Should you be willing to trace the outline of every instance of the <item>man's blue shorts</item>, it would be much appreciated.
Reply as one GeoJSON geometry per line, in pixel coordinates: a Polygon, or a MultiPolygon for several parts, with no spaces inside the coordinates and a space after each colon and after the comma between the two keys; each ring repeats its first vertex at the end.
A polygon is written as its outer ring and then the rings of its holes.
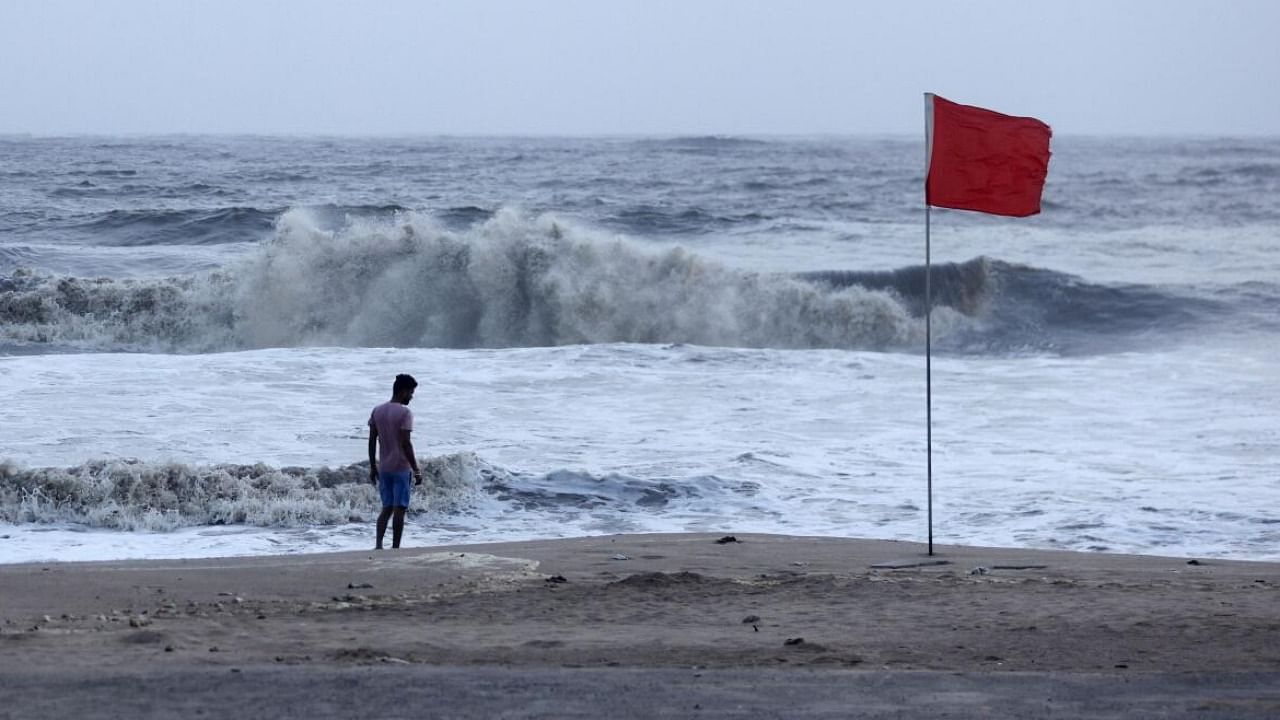
{"type": "Polygon", "coordinates": [[[406,470],[395,472],[378,472],[378,486],[383,508],[398,507],[408,508],[410,499],[410,491],[412,480],[412,470],[406,470]]]}

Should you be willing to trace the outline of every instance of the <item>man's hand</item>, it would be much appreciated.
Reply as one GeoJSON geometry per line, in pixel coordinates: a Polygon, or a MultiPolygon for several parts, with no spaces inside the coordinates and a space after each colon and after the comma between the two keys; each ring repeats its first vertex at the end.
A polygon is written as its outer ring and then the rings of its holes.
{"type": "Polygon", "coordinates": [[[415,486],[418,486],[422,484],[422,474],[420,470],[415,470],[413,473],[414,480],[415,482],[415,486]]]}
{"type": "Polygon", "coordinates": [[[371,465],[369,479],[371,483],[376,486],[378,483],[378,471],[376,465],[371,465]]]}

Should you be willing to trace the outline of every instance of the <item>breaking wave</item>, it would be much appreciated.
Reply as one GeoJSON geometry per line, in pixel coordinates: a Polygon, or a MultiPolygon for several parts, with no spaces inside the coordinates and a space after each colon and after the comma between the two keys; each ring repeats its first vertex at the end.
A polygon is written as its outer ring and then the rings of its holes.
{"type": "MultiPolygon", "coordinates": [[[[602,232],[569,225],[549,215],[531,217],[506,209],[477,224],[451,229],[426,215],[383,208],[370,216],[347,215],[340,226],[320,210],[290,210],[276,221],[273,236],[246,259],[213,272],[156,279],[100,279],[51,275],[22,269],[0,278],[0,347],[42,346],[95,351],[203,352],[298,346],[397,347],[512,347],[610,343],[682,343],[715,346],[884,350],[916,349],[923,345],[924,267],[910,267],[891,272],[756,273],[728,268],[680,248],[656,252],[602,232]]],[[[979,258],[933,268],[934,333],[940,348],[978,352],[1091,347],[1091,338],[1185,326],[1222,313],[1222,303],[1185,297],[1157,287],[1096,285],[1053,271],[979,258]]]]}
{"type": "Polygon", "coordinates": [[[508,210],[464,231],[447,231],[427,216],[400,212],[392,220],[355,218],[338,230],[327,229],[308,211],[295,210],[281,216],[272,239],[248,260],[212,273],[159,279],[118,280],[63,277],[22,270],[0,279],[0,342],[55,344],[87,349],[192,352],[299,346],[502,347],[628,342],[795,348],[821,347],[886,348],[907,345],[919,338],[919,324],[892,294],[853,286],[834,290],[796,277],[733,271],[678,248],[663,252],[646,251],[622,239],[566,225],[549,216],[530,218],[508,210]]]}
{"type": "MultiPolygon", "coordinates": [[[[170,530],[191,526],[239,524],[267,527],[294,527],[362,522],[375,517],[380,507],[375,488],[368,481],[368,464],[355,464],[334,468],[271,467],[263,464],[194,466],[177,463],[150,463],[133,460],[99,460],[68,468],[24,469],[0,462],[0,521],[15,523],[69,522],[95,527],[125,530],[170,530]]],[[[455,512],[466,506],[480,484],[479,460],[469,453],[433,457],[423,461],[425,502],[418,503],[436,512],[455,512]]]]}
{"type": "MultiPolygon", "coordinates": [[[[375,489],[368,481],[367,462],[332,468],[274,467],[263,464],[194,465],[133,460],[96,460],[72,467],[26,469],[0,461],[0,523],[71,523],[91,527],[124,530],[168,531],[192,526],[241,525],[278,528],[305,527],[372,521],[381,507],[375,489]]],[[[442,516],[476,513],[484,503],[496,503],[507,512],[619,510],[623,512],[660,510],[669,504],[728,495],[753,496],[759,489],[755,483],[711,477],[644,479],[613,473],[599,476],[579,471],[561,470],[541,475],[518,474],[489,464],[469,452],[420,459],[425,482],[415,490],[412,511],[442,516]]]]}

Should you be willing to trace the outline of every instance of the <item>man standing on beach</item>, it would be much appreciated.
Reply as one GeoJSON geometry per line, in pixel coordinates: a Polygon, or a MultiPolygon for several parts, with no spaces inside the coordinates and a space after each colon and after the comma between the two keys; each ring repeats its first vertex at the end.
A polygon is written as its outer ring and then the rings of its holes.
{"type": "Polygon", "coordinates": [[[368,451],[370,466],[370,480],[379,490],[383,507],[377,521],[376,549],[382,549],[388,520],[394,516],[392,549],[400,547],[405,515],[410,500],[410,477],[416,486],[423,482],[410,436],[413,428],[413,416],[408,407],[418,383],[411,375],[399,374],[395,378],[391,400],[374,408],[369,419],[368,451]]]}

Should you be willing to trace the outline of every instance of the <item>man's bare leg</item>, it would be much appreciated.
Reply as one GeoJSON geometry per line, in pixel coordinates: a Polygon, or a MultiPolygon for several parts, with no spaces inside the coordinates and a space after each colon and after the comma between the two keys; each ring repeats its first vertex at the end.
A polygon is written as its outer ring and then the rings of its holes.
{"type": "MultiPolygon", "coordinates": [[[[392,515],[393,509],[389,507],[384,507],[381,512],[377,520],[377,527],[376,544],[375,549],[383,549],[383,542],[388,522],[392,515]]],[[[398,546],[399,532],[397,529],[393,537],[396,546],[398,546]]],[[[403,512],[401,508],[401,517],[403,512]]]]}
{"type": "Polygon", "coordinates": [[[392,522],[393,532],[393,541],[392,548],[397,550],[400,546],[404,525],[406,507],[394,507],[394,518],[392,522]]]}

